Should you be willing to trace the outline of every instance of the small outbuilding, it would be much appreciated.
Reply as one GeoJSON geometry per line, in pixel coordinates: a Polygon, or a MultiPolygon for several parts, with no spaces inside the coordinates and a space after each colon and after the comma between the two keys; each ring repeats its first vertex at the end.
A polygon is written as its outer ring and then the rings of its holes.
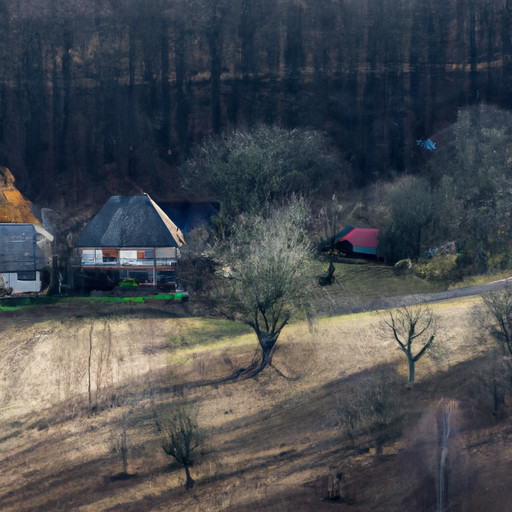
{"type": "Polygon", "coordinates": [[[179,248],[185,244],[183,233],[155,201],[146,194],[135,196],[112,196],[84,229],[77,239],[75,246],[79,253],[81,270],[85,272],[102,274],[110,279],[115,286],[121,281],[130,280],[135,284],[157,286],[175,289],[177,282],[177,265],[180,254],[179,248]]]}
{"type": "Polygon", "coordinates": [[[40,292],[44,283],[43,274],[51,268],[51,243],[54,237],[40,225],[28,223],[0,223],[0,275],[4,289],[16,293],[40,292]]]}
{"type": "Polygon", "coordinates": [[[341,252],[351,255],[377,256],[378,238],[379,230],[374,228],[357,228],[349,226],[335,236],[335,248],[341,252]]]}

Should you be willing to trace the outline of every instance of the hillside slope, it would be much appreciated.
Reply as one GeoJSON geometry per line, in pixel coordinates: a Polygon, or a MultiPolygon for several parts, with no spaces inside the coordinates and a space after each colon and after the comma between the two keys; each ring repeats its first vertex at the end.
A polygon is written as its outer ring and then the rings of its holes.
{"type": "Polygon", "coordinates": [[[418,363],[418,383],[411,392],[404,389],[406,366],[377,313],[318,319],[311,330],[299,323],[285,330],[274,362],[284,373],[299,378],[287,381],[269,370],[255,380],[212,386],[201,385],[203,381],[228,375],[233,367],[249,362],[256,344],[250,332],[219,321],[193,318],[180,305],[110,304],[78,301],[1,313],[0,447],[2,454],[0,505],[4,512],[69,511],[268,511],[377,510],[382,512],[435,510],[436,489],[437,425],[441,404],[453,403],[456,410],[456,432],[449,446],[450,480],[450,510],[500,512],[512,497],[512,491],[507,484],[512,451],[507,440],[512,432],[510,420],[492,416],[492,396],[487,388],[491,345],[476,340],[471,318],[476,299],[465,299],[433,306],[441,318],[443,348],[436,361],[422,360],[418,363]],[[398,380],[395,391],[407,418],[401,433],[385,443],[383,457],[376,459],[372,434],[357,431],[352,441],[344,435],[340,423],[343,406],[372,375],[384,376],[383,383],[398,380]],[[163,403],[194,403],[205,440],[193,473],[197,486],[185,492],[183,471],[169,462],[159,445],[153,414],[163,403]],[[117,448],[125,423],[129,448],[128,479],[114,478],[123,469],[117,448]],[[327,501],[328,492],[340,484],[339,500],[327,501]],[[88,413],[90,373],[92,413],[88,413]]]}

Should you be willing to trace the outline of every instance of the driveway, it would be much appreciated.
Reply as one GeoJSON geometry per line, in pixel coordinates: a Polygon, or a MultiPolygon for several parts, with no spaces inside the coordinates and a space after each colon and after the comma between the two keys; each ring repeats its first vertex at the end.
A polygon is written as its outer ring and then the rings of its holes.
{"type": "Polygon", "coordinates": [[[512,285],[512,277],[483,284],[434,293],[421,293],[396,297],[387,297],[375,299],[367,301],[362,301],[352,297],[341,301],[328,301],[324,300],[319,308],[318,314],[334,315],[354,313],[368,311],[373,311],[423,303],[437,302],[462,297],[478,295],[501,289],[508,285],[512,285]]]}

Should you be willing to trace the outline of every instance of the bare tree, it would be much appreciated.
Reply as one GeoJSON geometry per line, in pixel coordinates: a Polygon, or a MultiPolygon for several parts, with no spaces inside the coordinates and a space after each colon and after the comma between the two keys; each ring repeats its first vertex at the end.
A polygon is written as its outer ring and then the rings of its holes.
{"type": "Polygon", "coordinates": [[[347,215],[341,202],[335,193],[334,193],[329,200],[326,200],[319,209],[317,222],[319,230],[321,230],[325,242],[321,244],[321,249],[333,251],[336,240],[335,238],[337,233],[342,229],[344,217],[347,215]]]}
{"type": "Polygon", "coordinates": [[[512,356],[512,288],[508,285],[502,290],[488,293],[482,296],[482,297],[488,317],[486,323],[488,329],[491,335],[498,343],[502,348],[504,352],[508,352],[512,356]]]}
{"type": "Polygon", "coordinates": [[[192,467],[195,461],[195,453],[202,441],[195,417],[187,407],[179,406],[156,419],[156,425],[161,437],[161,446],[165,453],[174,459],[177,463],[183,467],[186,475],[186,480],[185,487],[187,490],[193,487],[195,482],[190,473],[190,467],[192,467]]]}
{"type": "Polygon", "coordinates": [[[437,323],[437,319],[431,309],[424,305],[417,306],[404,306],[389,312],[389,319],[384,319],[385,324],[392,330],[394,338],[403,352],[407,357],[409,368],[409,376],[408,387],[410,388],[414,385],[415,371],[415,364],[430,348],[436,337],[438,329],[437,323]]]}
{"type": "Polygon", "coordinates": [[[465,495],[469,490],[467,486],[472,484],[476,476],[474,465],[469,458],[463,439],[460,435],[461,415],[459,403],[452,398],[443,398],[423,407],[421,414],[415,426],[409,425],[405,443],[406,449],[401,453],[408,458],[402,460],[402,465],[409,482],[416,490],[409,496],[413,499],[407,502],[408,509],[441,512],[457,509],[457,505],[450,502],[452,497],[465,495]]]}
{"type": "Polygon", "coordinates": [[[112,454],[120,457],[122,464],[122,472],[115,475],[112,479],[123,479],[129,477],[128,468],[128,459],[130,450],[128,440],[128,433],[129,419],[133,409],[133,408],[130,404],[126,409],[122,422],[121,434],[116,433],[114,434],[113,443],[111,449],[112,454]]]}
{"type": "Polygon", "coordinates": [[[484,390],[486,398],[491,393],[493,404],[492,413],[496,418],[501,417],[505,410],[505,406],[512,389],[511,369],[512,341],[512,289],[508,283],[503,289],[487,293],[482,296],[483,305],[479,304],[474,307],[472,317],[479,332],[487,332],[496,343],[496,349],[488,351],[488,362],[475,386],[478,397],[484,390]]]}
{"type": "Polygon", "coordinates": [[[90,415],[92,408],[92,386],[91,373],[93,345],[93,338],[92,334],[93,334],[94,323],[91,323],[89,334],[88,356],[87,371],[88,398],[88,411],[90,415]]]}
{"type": "Polygon", "coordinates": [[[457,404],[453,399],[443,403],[438,415],[438,424],[439,435],[438,439],[439,447],[439,468],[437,498],[437,512],[445,512],[448,500],[448,492],[447,463],[449,455],[449,448],[450,440],[456,436],[458,432],[457,417],[457,404]]]}
{"type": "Polygon", "coordinates": [[[402,402],[400,394],[396,392],[399,378],[392,368],[384,366],[373,368],[356,383],[351,391],[343,393],[335,413],[335,420],[347,438],[353,441],[359,436],[369,435],[374,443],[376,459],[381,458],[385,444],[390,441],[397,439],[401,435],[403,421],[402,402]]]}
{"type": "Polygon", "coordinates": [[[241,217],[232,227],[229,238],[220,242],[214,249],[213,256],[222,269],[219,285],[218,305],[222,312],[231,319],[244,322],[253,329],[258,339],[259,347],[258,355],[249,367],[237,371],[229,378],[233,379],[254,377],[272,363],[277,341],[283,329],[294,315],[308,310],[308,290],[311,280],[308,271],[311,251],[305,228],[308,210],[303,200],[293,199],[284,206],[269,207],[266,214],[241,217]]]}

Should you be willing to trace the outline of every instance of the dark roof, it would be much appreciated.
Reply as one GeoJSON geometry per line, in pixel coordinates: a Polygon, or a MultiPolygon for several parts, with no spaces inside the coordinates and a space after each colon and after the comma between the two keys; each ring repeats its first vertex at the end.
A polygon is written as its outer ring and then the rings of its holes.
{"type": "Polygon", "coordinates": [[[82,232],[75,243],[75,247],[114,247],[118,248],[125,247],[135,248],[140,247],[179,247],[185,243],[181,232],[171,220],[155,202],[147,195],[141,196],[112,196],[82,232]]]}
{"type": "Polygon", "coordinates": [[[348,234],[353,230],[354,230],[354,227],[350,225],[345,226],[340,232],[335,235],[334,236],[335,241],[338,241],[344,237],[348,234]]]}
{"type": "Polygon", "coordinates": [[[205,202],[174,202],[172,203],[161,203],[160,206],[182,232],[182,233],[187,234],[195,228],[210,225],[210,219],[219,213],[220,207],[219,203],[205,202]]]}
{"type": "Polygon", "coordinates": [[[23,223],[0,223],[0,273],[5,273],[42,270],[46,265],[43,247],[38,243],[38,232],[33,224],[23,223]]]}

